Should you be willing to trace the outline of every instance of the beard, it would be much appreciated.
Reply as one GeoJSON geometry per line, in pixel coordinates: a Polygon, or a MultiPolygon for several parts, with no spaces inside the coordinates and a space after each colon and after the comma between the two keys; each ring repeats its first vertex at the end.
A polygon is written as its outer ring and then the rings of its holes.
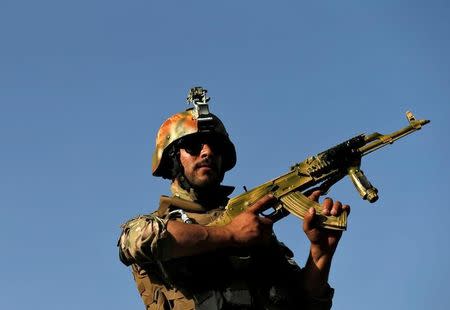
{"type": "Polygon", "coordinates": [[[184,174],[185,178],[190,184],[194,190],[202,192],[217,188],[223,180],[224,174],[221,170],[216,162],[208,158],[207,158],[199,162],[194,165],[192,171],[187,172],[185,168],[184,174]]]}

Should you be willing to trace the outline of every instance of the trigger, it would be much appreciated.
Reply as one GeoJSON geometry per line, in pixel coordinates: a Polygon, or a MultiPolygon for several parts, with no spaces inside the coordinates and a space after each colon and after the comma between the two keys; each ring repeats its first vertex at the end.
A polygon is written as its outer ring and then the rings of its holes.
{"type": "Polygon", "coordinates": [[[289,212],[280,205],[278,208],[274,208],[274,211],[269,214],[266,214],[262,213],[263,216],[273,221],[274,223],[290,214],[289,212]]]}

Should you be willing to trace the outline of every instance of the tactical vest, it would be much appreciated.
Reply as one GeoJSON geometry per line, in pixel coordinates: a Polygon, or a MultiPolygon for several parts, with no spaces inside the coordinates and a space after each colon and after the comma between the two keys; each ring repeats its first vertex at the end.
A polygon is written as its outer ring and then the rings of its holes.
{"type": "MultiPolygon", "coordinates": [[[[179,258],[159,263],[159,265],[143,266],[133,265],[132,270],[139,292],[147,309],[172,309],[176,310],[183,309],[219,310],[230,309],[291,309],[290,305],[300,305],[298,285],[289,279],[297,279],[301,269],[290,259],[293,255],[289,249],[281,244],[274,237],[274,245],[270,248],[247,250],[222,249],[217,251],[201,255],[179,258]]],[[[172,211],[180,209],[194,223],[205,225],[217,218],[221,213],[222,209],[205,210],[202,206],[196,203],[178,198],[170,198],[162,195],[159,209],[154,213],[161,218],[167,218],[172,211]]]]}

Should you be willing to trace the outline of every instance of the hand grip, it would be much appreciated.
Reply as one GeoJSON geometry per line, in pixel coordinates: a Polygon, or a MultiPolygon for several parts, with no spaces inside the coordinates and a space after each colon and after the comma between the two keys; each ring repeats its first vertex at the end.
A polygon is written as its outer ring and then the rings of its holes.
{"type": "Polygon", "coordinates": [[[361,196],[364,200],[368,199],[367,200],[372,203],[378,200],[378,190],[374,187],[372,185],[368,180],[364,174],[362,170],[361,170],[357,167],[350,167],[348,170],[348,174],[353,183],[361,196]]]}

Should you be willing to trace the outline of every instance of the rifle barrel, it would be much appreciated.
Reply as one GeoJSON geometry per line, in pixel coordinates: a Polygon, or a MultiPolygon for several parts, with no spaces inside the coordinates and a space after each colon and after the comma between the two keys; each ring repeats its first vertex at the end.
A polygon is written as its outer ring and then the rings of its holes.
{"type": "Polygon", "coordinates": [[[362,156],[366,155],[385,146],[393,143],[397,140],[418,130],[420,130],[423,125],[427,124],[431,121],[423,119],[421,120],[416,120],[414,119],[409,121],[410,123],[409,125],[401,129],[390,134],[384,135],[378,133],[374,133],[369,135],[364,138],[367,144],[363,146],[358,149],[362,156]]]}

